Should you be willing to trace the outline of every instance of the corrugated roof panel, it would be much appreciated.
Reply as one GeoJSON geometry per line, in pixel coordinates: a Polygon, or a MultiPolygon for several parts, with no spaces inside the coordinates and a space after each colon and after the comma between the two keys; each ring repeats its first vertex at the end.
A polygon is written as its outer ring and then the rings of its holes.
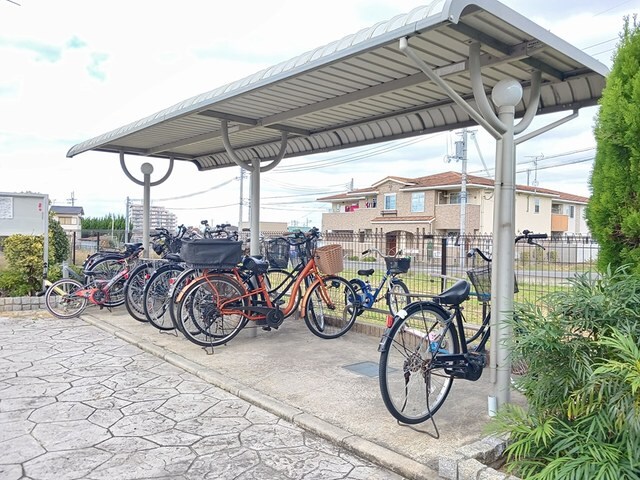
{"type": "Polygon", "coordinates": [[[532,70],[539,69],[543,72],[541,111],[577,108],[595,104],[602,91],[606,69],[596,61],[494,0],[440,0],[377,24],[231,83],[185,100],[159,112],[77,145],[68,152],[69,157],[91,149],[160,157],[197,158],[198,168],[207,169],[233,164],[224,149],[220,129],[223,118],[229,121],[230,140],[240,159],[265,158],[280,150],[281,129],[290,132],[287,156],[301,155],[472,125],[468,115],[434,84],[399,50],[398,39],[407,35],[412,49],[437,71],[453,89],[473,104],[468,67],[469,43],[481,41],[483,80],[487,91],[500,79],[511,76],[521,82],[525,90],[524,100],[517,106],[517,115],[522,115],[528,99],[528,87],[532,70]]]}

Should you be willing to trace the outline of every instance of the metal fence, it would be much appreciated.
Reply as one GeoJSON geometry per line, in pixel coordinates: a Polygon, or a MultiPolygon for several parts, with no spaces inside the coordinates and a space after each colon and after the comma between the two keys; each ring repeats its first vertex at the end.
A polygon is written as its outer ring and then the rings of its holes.
{"type": "MultiPolygon", "coordinates": [[[[402,256],[411,258],[411,265],[408,272],[400,275],[415,299],[436,295],[459,279],[468,279],[467,271],[477,265],[467,254],[473,248],[478,248],[489,256],[498,255],[493,248],[493,237],[487,235],[453,236],[423,235],[405,235],[402,231],[394,235],[391,242],[389,234],[323,232],[319,245],[338,244],[342,246],[344,257],[344,269],[340,275],[349,279],[358,277],[357,270],[374,268],[375,272],[370,278],[372,285],[378,285],[386,268],[384,259],[371,251],[376,248],[383,255],[391,255],[400,252],[402,256]],[[361,255],[365,250],[371,250],[367,255],[361,255]]],[[[540,244],[533,245],[522,242],[516,244],[514,266],[518,291],[515,298],[518,302],[537,302],[541,296],[568,286],[568,279],[584,272],[594,272],[598,253],[598,245],[590,237],[564,236],[536,241],[540,244]]],[[[88,254],[97,250],[114,249],[120,248],[124,242],[124,231],[101,231],[83,232],[70,237],[74,263],[81,264],[88,254]]],[[[386,307],[383,295],[381,300],[367,317],[375,321],[383,320],[386,307]]],[[[266,239],[282,236],[284,232],[262,232],[266,239]]],[[[470,302],[469,309],[475,308],[470,302]]]]}

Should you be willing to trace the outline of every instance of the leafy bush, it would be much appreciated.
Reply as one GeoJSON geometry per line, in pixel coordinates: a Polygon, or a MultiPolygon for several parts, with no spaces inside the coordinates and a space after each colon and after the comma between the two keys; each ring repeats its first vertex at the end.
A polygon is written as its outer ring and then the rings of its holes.
{"type": "Polygon", "coordinates": [[[27,282],[24,276],[20,272],[9,270],[0,271],[0,296],[6,297],[25,296],[31,292],[31,287],[27,282]]]}
{"type": "MultiPolygon", "coordinates": [[[[62,278],[62,264],[56,264],[49,267],[47,278],[49,281],[54,282],[62,278]]],[[[69,268],[79,274],[82,274],[82,267],[74,265],[69,265],[69,268]]]]}
{"type": "Polygon", "coordinates": [[[570,290],[554,292],[537,305],[520,305],[512,322],[518,338],[512,346],[515,361],[525,359],[530,368],[518,383],[528,401],[528,409],[508,405],[498,413],[491,425],[493,432],[509,435],[511,442],[507,449],[509,465],[522,477],[535,480],[568,479],[600,479],[607,480],[638,479],[640,464],[640,278],[629,274],[623,267],[613,272],[609,271],[600,278],[586,274],[572,280],[570,290]]]}
{"type": "Polygon", "coordinates": [[[33,293],[40,290],[42,281],[44,242],[42,236],[33,236],[17,234],[9,236],[5,241],[3,251],[11,273],[9,278],[19,279],[15,288],[20,288],[25,284],[28,292],[21,295],[33,293]]]}
{"type": "Polygon", "coordinates": [[[364,262],[375,262],[377,260],[375,256],[365,256],[367,257],[363,257],[362,260],[364,262]]]}

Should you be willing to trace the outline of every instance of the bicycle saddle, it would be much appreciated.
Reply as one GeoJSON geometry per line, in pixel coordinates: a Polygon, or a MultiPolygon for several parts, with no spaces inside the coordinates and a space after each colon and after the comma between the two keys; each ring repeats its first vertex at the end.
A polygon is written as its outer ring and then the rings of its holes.
{"type": "Polygon", "coordinates": [[[176,262],[181,262],[183,261],[179,254],[175,253],[170,253],[166,255],[165,259],[168,260],[176,262]]]}
{"type": "Polygon", "coordinates": [[[375,271],[375,269],[361,269],[363,270],[358,270],[357,273],[360,276],[368,276],[372,275],[375,271]]]}
{"type": "Polygon", "coordinates": [[[446,305],[459,305],[468,299],[470,290],[470,283],[464,280],[459,280],[452,286],[440,294],[432,298],[434,302],[446,305]]]}
{"type": "Polygon", "coordinates": [[[267,272],[269,267],[269,263],[261,259],[254,256],[248,256],[243,259],[242,266],[246,269],[256,274],[262,274],[267,272]]]}

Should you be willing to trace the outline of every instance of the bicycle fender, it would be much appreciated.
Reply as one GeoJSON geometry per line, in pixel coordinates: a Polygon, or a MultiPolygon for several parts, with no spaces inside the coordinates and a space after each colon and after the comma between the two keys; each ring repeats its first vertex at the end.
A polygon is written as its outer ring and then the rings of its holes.
{"type": "MultiPolygon", "coordinates": [[[[305,293],[301,301],[300,306],[300,315],[303,319],[306,313],[306,306],[307,300],[311,291],[316,284],[317,284],[324,279],[321,278],[317,278],[305,289],[305,293]]],[[[324,278],[328,278],[330,277],[326,277],[324,278]]]]}

